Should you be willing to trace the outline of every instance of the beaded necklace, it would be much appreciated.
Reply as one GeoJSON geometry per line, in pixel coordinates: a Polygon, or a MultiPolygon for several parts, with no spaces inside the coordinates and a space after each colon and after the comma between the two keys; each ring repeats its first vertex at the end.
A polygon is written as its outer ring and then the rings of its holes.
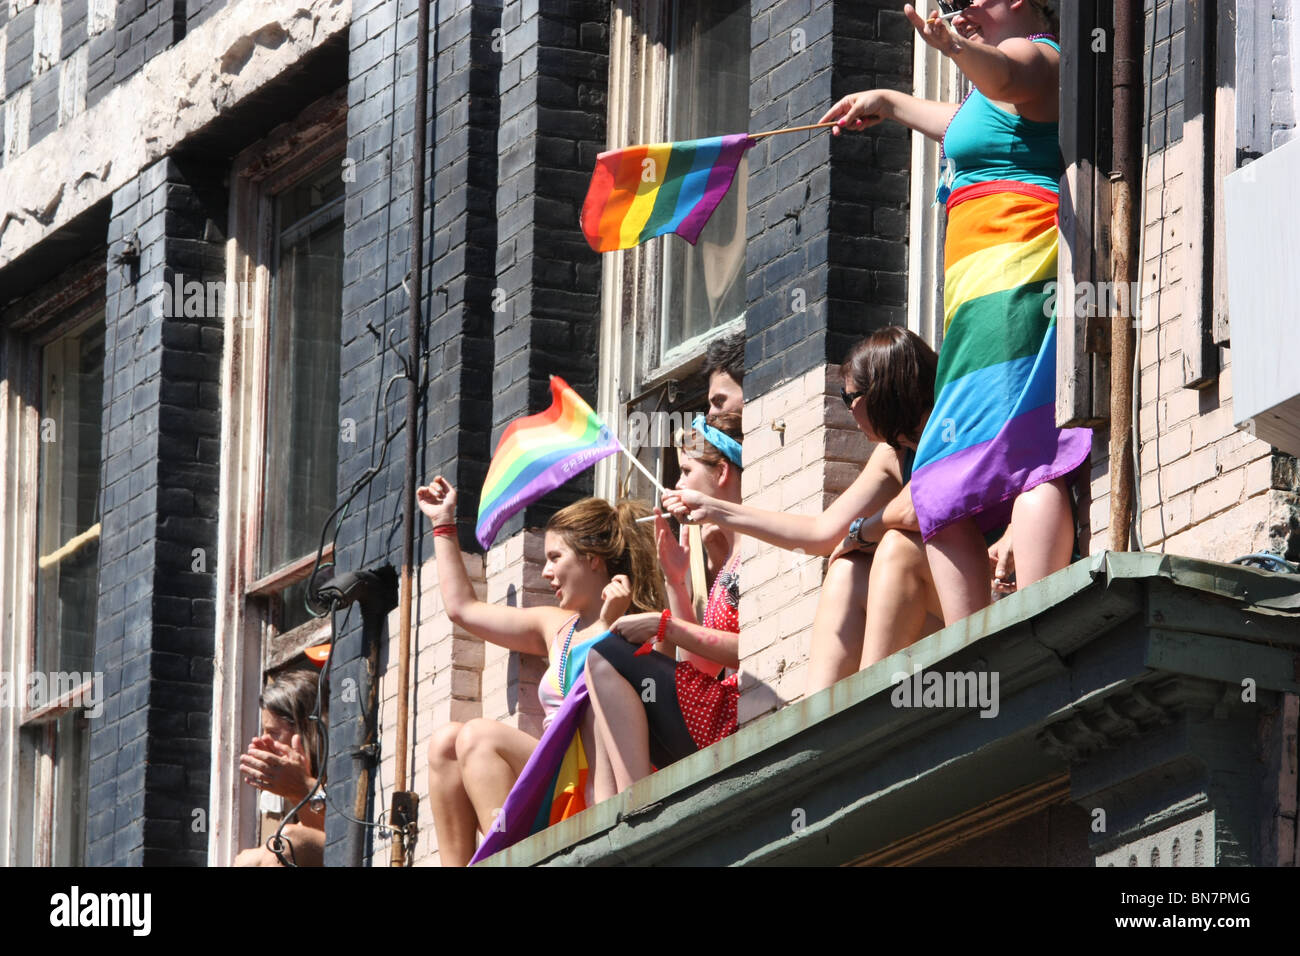
{"type": "Polygon", "coordinates": [[[568,663],[568,655],[571,641],[579,621],[579,615],[575,615],[573,622],[565,638],[561,652],[558,670],[561,695],[567,695],[568,689],[567,667],[568,663]]]}

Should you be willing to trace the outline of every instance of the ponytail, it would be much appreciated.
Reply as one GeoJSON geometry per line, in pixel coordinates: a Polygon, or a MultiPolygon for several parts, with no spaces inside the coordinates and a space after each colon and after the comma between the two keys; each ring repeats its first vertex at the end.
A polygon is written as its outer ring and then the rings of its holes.
{"type": "Polygon", "coordinates": [[[547,524],[546,531],[561,534],[572,548],[581,556],[595,556],[604,560],[609,577],[626,574],[631,584],[632,598],[629,613],[658,611],[667,605],[658,563],[653,528],[649,523],[638,524],[636,520],[652,513],[642,501],[623,500],[613,507],[602,499],[593,497],[580,500],[556,513],[547,524]]]}

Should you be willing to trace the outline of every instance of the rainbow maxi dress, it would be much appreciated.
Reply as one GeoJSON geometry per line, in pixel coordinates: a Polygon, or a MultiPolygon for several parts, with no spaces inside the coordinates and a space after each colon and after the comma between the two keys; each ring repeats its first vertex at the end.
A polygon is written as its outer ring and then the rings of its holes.
{"type": "Polygon", "coordinates": [[[1070,473],[1090,456],[1092,430],[1055,428],[1056,318],[1049,286],[1056,279],[1058,187],[1061,169],[1056,123],[1033,122],[1002,110],[976,90],[962,103],[944,138],[944,150],[957,171],[947,201],[948,222],[945,249],[944,334],[936,375],[936,403],[918,445],[910,489],[923,537],[928,540],[944,526],[971,517],[985,533],[1007,524],[1017,494],[1070,473]]]}

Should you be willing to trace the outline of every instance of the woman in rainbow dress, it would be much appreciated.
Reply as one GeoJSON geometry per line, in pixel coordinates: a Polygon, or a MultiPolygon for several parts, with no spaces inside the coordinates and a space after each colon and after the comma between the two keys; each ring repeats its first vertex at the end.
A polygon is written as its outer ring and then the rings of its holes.
{"type": "Polygon", "coordinates": [[[952,623],[989,604],[989,554],[983,534],[1011,520],[1010,543],[1019,588],[1067,565],[1074,547],[1073,511],[1065,479],[1090,457],[1091,430],[1055,428],[1056,323],[1046,286],[1056,278],[1058,186],[1062,170],[1058,141],[1059,53],[1056,17],[1048,0],[977,0],[952,4],[962,10],[950,25],[936,16],[924,21],[909,4],[903,10],[924,41],[951,59],[975,87],[961,105],[928,101],[889,90],[870,90],[843,97],[822,119],[839,121],[835,131],[863,129],[890,118],[943,144],[945,172],[939,199],[946,199],[948,219],[945,248],[944,335],[936,377],[936,402],[917,449],[910,492],[946,623],[952,623]]]}

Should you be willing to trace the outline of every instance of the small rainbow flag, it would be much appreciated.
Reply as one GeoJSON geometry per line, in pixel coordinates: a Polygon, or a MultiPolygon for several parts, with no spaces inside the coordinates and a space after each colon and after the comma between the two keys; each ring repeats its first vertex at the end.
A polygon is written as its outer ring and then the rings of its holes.
{"type": "Polygon", "coordinates": [[[511,516],[603,458],[618,451],[621,445],[587,403],[561,377],[550,376],[552,403],[546,411],[514,420],[502,435],[490,464],[481,494],[476,535],[485,549],[490,547],[501,525],[511,516]]]}
{"type": "Polygon", "coordinates": [[[744,152],[756,142],[746,133],[664,144],[634,146],[600,153],[581,215],[582,230],[594,251],[604,252],[630,248],[656,236],[674,232],[693,245],[709,218],[730,187],[744,152]]]}

